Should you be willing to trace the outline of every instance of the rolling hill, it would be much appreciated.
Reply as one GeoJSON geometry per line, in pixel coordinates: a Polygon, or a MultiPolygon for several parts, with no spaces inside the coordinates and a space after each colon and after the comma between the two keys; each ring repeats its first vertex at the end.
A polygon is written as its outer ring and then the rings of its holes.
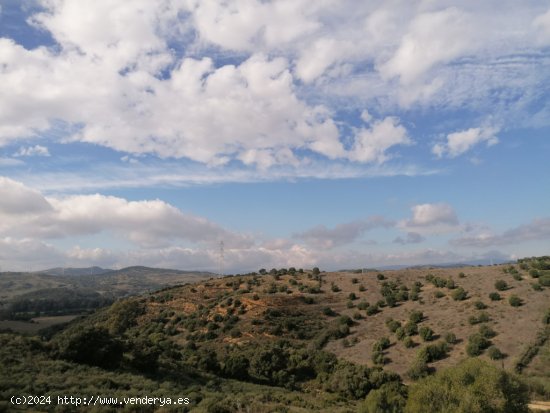
{"type": "MultiPolygon", "coordinates": [[[[445,406],[464,412],[527,412],[527,395],[536,400],[550,400],[550,367],[547,362],[550,331],[550,260],[545,257],[503,265],[455,268],[414,268],[363,273],[280,270],[263,275],[228,276],[172,287],[118,301],[110,307],[73,322],[43,341],[6,334],[0,338],[5,349],[25,348],[26,359],[15,361],[3,350],[0,357],[11,360],[4,371],[20,383],[40,373],[41,391],[127,395],[145,392],[168,395],[186,394],[192,403],[183,410],[202,412],[281,411],[372,412],[372,406],[390,403],[394,411],[420,412],[438,391],[445,406]],[[482,386],[468,396],[447,399],[438,383],[446,380],[459,394],[467,386],[482,386]],[[463,405],[473,396],[479,409],[463,405]],[[72,377],[70,384],[60,384],[67,373],[72,377]],[[426,400],[427,382],[432,392],[426,400]]],[[[16,386],[0,380],[0,395],[30,390],[23,384],[16,386]]],[[[135,268],[116,275],[128,284],[145,269],[135,268]]]]}

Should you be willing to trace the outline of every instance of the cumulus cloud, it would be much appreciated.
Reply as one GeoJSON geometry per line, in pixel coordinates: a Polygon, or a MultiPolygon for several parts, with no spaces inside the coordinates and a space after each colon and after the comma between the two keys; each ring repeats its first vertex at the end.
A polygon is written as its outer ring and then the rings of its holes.
{"type": "Polygon", "coordinates": [[[398,145],[409,145],[413,142],[409,137],[406,130],[395,117],[387,117],[382,120],[374,122],[369,128],[361,128],[357,131],[353,147],[349,156],[351,160],[362,162],[373,162],[382,163],[386,161],[389,157],[386,150],[398,145]]]}
{"type": "Polygon", "coordinates": [[[434,234],[460,230],[458,217],[451,205],[444,203],[440,203],[430,204],[428,203],[416,205],[411,208],[412,212],[412,217],[398,222],[397,227],[401,229],[422,234],[433,233],[434,234]]]}
{"type": "Polygon", "coordinates": [[[479,127],[449,134],[445,143],[436,143],[432,148],[432,153],[436,155],[439,158],[446,156],[450,158],[453,158],[461,155],[480,143],[485,142],[488,147],[498,143],[498,139],[496,135],[498,133],[498,129],[493,127],[479,127]]]}
{"type": "Polygon", "coordinates": [[[0,235],[33,237],[43,239],[51,239],[98,234],[104,232],[110,232],[143,247],[155,247],[164,246],[175,240],[184,240],[195,243],[216,243],[223,239],[235,246],[246,247],[252,243],[246,235],[234,233],[204,218],[183,212],[171,205],[159,200],[131,201],[116,197],[97,194],[93,195],[78,195],[63,197],[45,197],[38,192],[7,178],[0,178],[0,235]]]}
{"type": "Polygon", "coordinates": [[[328,228],[324,225],[319,225],[303,232],[294,234],[294,238],[303,240],[310,245],[320,248],[328,249],[333,248],[351,243],[356,240],[367,231],[376,228],[385,228],[392,227],[394,223],[380,216],[374,216],[364,220],[358,220],[342,224],[339,224],[332,228],[328,228]]]}
{"type": "Polygon", "coordinates": [[[499,234],[495,234],[488,231],[481,232],[472,236],[465,236],[451,240],[451,244],[456,246],[471,247],[487,247],[492,246],[517,244],[528,241],[541,240],[550,240],[550,218],[537,218],[528,223],[523,224],[499,234]]]}
{"type": "MultiPolygon", "coordinates": [[[[0,145],[44,133],[58,120],[68,125],[66,141],[80,140],[135,154],[150,153],[163,157],[187,158],[209,165],[226,165],[235,159],[250,167],[268,168],[275,165],[296,166],[301,160],[297,154],[306,149],[332,160],[350,160],[358,162],[382,162],[388,159],[386,149],[411,142],[402,125],[390,116],[396,105],[408,106],[416,102],[440,107],[469,105],[501,87],[536,90],[545,77],[541,74],[526,76],[516,66],[502,65],[498,76],[489,76],[493,71],[483,70],[488,52],[493,60],[524,50],[547,31],[547,14],[538,7],[491,9],[491,15],[474,7],[445,7],[432,2],[399,2],[399,7],[376,1],[359,5],[353,2],[287,0],[272,2],[249,0],[236,2],[183,0],[139,0],[114,4],[106,0],[85,3],[75,0],[40,0],[44,10],[29,17],[28,22],[50,34],[57,44],[54,48],[39,47],[29,51],[9,38],[0,38],[0,80],[4,86],[0,92],[0,145]],[[352,138],[353,150],[347,151],[342,143],[349,141],[336,126],[339,103],[333,101],[334,91],[347,89],[362,107],[365,98],[380,109],[382,117],[369,128],[360,128],[352,138]],[[459,77],[463,91],[453,87],[459,77]],[[483,23],[494,30],[477,30],[483,23]]],[[[449,143],[436,145],[435,153],[453,157],[463,149],[449,143]]],[[[481,130],[473,140],[494,143],[481,130]]],[[[533,72],[533,58],[523,66],[533,72]]]]}

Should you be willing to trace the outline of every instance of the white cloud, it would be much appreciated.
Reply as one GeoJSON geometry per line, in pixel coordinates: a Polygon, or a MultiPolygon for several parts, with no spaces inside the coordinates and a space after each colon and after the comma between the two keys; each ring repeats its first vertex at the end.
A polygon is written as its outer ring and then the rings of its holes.
{"type": "MultiPolygon", "coordinates": [[[[536,39],[547,39],[548,12],[535,2],[498,8],[471,4],[449,7],[449,2],[375,2],[283,0],[275,2],[256,0],[223,1],[169,0],[137,0],[128,2],[61,0],[40,0],[46,10],[29,18],[31,23],[50,33],[57,43],[56,47],[27,50],[10,39],[0,39],[0,83],[0,145],[46,132],[58,120],[80,130],[68,139],[90,142],[134,154],[151,153],[164,157],[189,158],[208,165],[226,166],[236,159],[259,169],[302,162],[297,154],[309,149],[331,160],[351,160],[361,162],[384,162],[386,148],[409,142],[397,121],[393,123],[393,131],[386,131],[386,139],[372,145],[377,125],[357,131],[355,150],[350,154],[342,144],[349,137],[338,134],[336,115],[342,106],[348,109],[371,107],[381,116],[380,125],[392,123],[387,116],[416,104],[438,109],[492,107],[496,91],[503,89],[523,95],[523,102],[503,98],[497,114],[506,122],[507,112],[525,120],[540,87],[548,81],[543,69],[545,52],[538,53],[536,39]],[[513,57],[514,64],[501,63],[513,57]]],[[[445,152],[440,143],[434,151],[445,152]]]]}
{"type": "Polygon", "coordinates": [[[437,64],[449,61],[461,55],[477,44],[474,40],[474,28],[468,23],[471,21],[467,15],[459,9],[454,7],[433,12],[422,13],[415,17],[411,23],[409,31],[403,38],[399,47],[392,58],[380,67],[382,75],[388,77],[399,76],[400,81],[404,84],[409,84],[415,81],[432,67],[437,64]]]}
{"type": "Polygon", "coordinates": [[[493,127],[480,127],[478,128],[472,128],[462,131],[449,134],[445,143],[436,143],[432,148],[432,153],[440,158],[444,156],[452,158],[461,155],[480,143],[485,142],[488,147],[498,143],[498,139],[496,135],[498,133],[498,129],[493,127]]]}
{"type": "Polygon", "coordinates": [[[550,44],[550,9],[542,14],[536,17],[533,21],[533,25],[537,33],[537,39],[541,44],[546,45],[550,44]]]}
{"type": "Polygon", "coordinates": [[[387,153],[387,150],[394,146],[401,145],[409,145],[413,143],[409,137],[405,128],[400,124],[398,119],[394,117],[387,117],[382,120],[373,122],[370,128],[361,128],[357,131],[353,147],[348,157],[352,160],[362,162],[372,162],[383,163],[390,157],[387,153]]]}
{"type": "MultiPolygon", "coordinates": [[[[52,211],[52,207],[42,195],[37,191],[29,188],[21,183],[5,177],[0,177],[0,214],[12,215],[16,216],[26,214],[46,214],[52,211]]],[[[9,223],[4,222],[0,222],[0,228],[9,223]]],[[[17,222],[13,222],[13,225],[17,226],[17,222]]]]}
{"type": "Polygon", "coordinates": [[[50,156],[50,154],[48,148],[40,145],[34,145],[36,146],[28,147],[20,147],[20,148],[13,156],[19,157],[30,156],[50,156]]]}
{"type": "Polygon", "coordinates": [[[459,228],[459,221],[455,211],[449,204],[443,203],[435,204],[422,204],[416,205],[411,208],[412,212],[412,218],[400,221],[398,227],[411,232],[422,233],[441,233],[458,230],[459,228]]]}
{"type": "Polygon", "coordinates": [[[214,244],[223,239],[235,246],[244,247],[251,245],[251,240],[245,235],[231,232],[204,218],[186,213],[160,200],[130,201],[118,197],[99,195],[77,195],[60,198],[43,196],[38,192],[8,178],[0,178],[0,236],[20,236],[44,239],[66,238],[110,232],[137,245],[150,248],[168,245],[174,241],[181,240],[197,243],[214,244]]]}

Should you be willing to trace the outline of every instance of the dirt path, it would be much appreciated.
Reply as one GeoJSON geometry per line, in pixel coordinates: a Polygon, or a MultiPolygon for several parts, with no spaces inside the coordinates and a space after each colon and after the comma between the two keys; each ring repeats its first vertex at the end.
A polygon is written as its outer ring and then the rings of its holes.
{"type": "Polygon", "coordinates": [[[549,411],[550,413],[550,402],[546,401],[533,401],[528,405],[529,409],[539,411],[549,411]]]}

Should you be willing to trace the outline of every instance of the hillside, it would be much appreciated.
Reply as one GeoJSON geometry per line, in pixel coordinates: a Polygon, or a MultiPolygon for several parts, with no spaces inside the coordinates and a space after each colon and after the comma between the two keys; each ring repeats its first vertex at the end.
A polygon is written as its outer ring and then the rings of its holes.
{"type": "MultiPolygon", "coordinates": [[[[513,372],[521,373],[528,384],[531,398],[550,400],[550,367],[547,363],[550,316],[550,259],[541,259],[484,267],[442,268],[417,268],[365,273],[280,270],[263,275],[230,276],[161,290],[144,296],[123,300],[86,318],[73,321],[68,327],[45,342],[32,345],[8,335],[2,337],[5,348],[24,347],[34,348],[24,363],[7,363],[5,373],[23,383],[33,369],[28,362],[41,366],[43,392],[54,391],[48,383],[60,383],[60,370],[79,378],[66,385],[57,384],[56,391],[129,394],[150,391],[192,395],[194,411],[220,412],[261,411],[369,411],[367,405],[388,392],[399,406],[406,402],[406,384],[411,386],[410,405],[422,392],[422,377],[436,373],[435,380],[450,367],[474,372],[488,386],[489,378],[513,372]],[[113,380],[118,384],[110,390],[103,385],[113,380]],[[44,374],[44,365],[53,365],[51,372],[44,374]]],[[[503,403],[522,387],[511,377],[497,379],[516,387],[493,389],[488,403],[503,403]]],[[[3,396],[17,389],[5,380],[0,385],[3,396]]],[[[496,408],[490,411],[527,411],[515,405],[512,410],[496,408]]]]}
{"type": "Polygon", "coordinates": [[[55,275],[56,269],[30,273],[5,272],[0,274],[0,319],[27,319],[34,316],[38,313],[44,315],[63,314],[74,314],[81,310],[98,308],[111,303],[117,298],[141,294],[169,286],[192,283],[208,279],[216,275],[211,273],[142,267],[129,267],[118,270],[104,270],[96,267],[85,269],[73,269],[62,275],[55,275]]]}

